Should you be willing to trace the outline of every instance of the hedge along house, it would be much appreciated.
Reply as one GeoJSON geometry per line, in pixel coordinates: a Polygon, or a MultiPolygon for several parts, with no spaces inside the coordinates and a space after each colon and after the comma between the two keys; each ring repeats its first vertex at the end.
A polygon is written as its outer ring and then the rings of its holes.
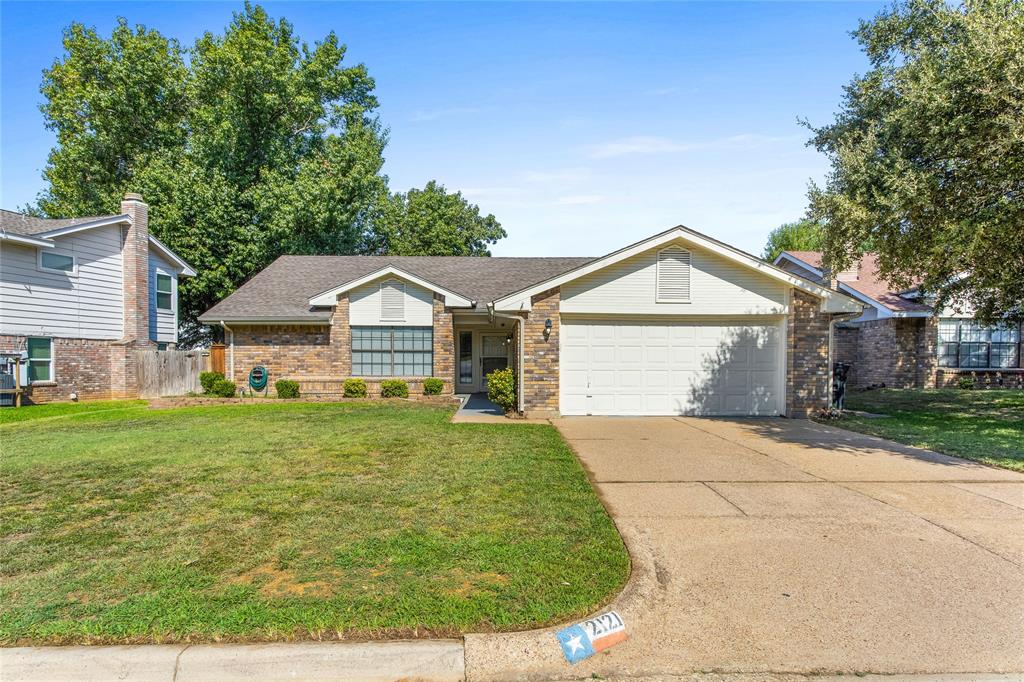
{"type": "Polygon", "coordinates": [[[33,402],[72,399],[130,398],[139,396],[139,376],[136,351],[173,349],[178,340],[178,279],[195,275],[193,268],[148,231],[149,208],[140,195],[129,193],[124,196],[118,215],[54,219],[41,218],[0,210],[0,356],[27,354],[28,398],[33,402]]]}
{"type": "Polygon", "coordinates": [[[395,257],[379,256],[283,256],[200,317],[200,321],[225,328],[228,377],[240,383],[254,365],[265,365],[274,377],[298,380],[306,393],[337,393],[345,377],[364,376],[372,393],[379,393],[380,379],[404,377],[416,393],[427,375],[444,379],[446,393],[483,391],[488,372],[511,365],[517,377],[519,410],[529,415],[806,415],[829,404],[832,322],[861,314],[862,306],[850,297],[776,267],[681,225],[600,258],[395,257]]]}

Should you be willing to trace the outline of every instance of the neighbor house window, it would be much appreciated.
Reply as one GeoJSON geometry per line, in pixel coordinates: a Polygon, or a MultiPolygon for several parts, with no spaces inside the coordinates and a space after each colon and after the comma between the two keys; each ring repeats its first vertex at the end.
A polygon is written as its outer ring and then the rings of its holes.
{"type": "Polygon", "coordinates": [[[353,374],[357,376],[432,376],[432,327],[374,327],[352,327],[352,364],[353,374]]]}
{"type": "Polygon", "coordinates": [[[939,333],[938,364],[943,367],[966,368],[1020,368],[1021,348],[1020,325],[1006,325],[984,326],[971,320],[951,319],[941,319],[939,323],[939,333]]]}
{"type": "Polygon", "coordinates": [[[54,374],[53,369],[53,349],[52,338],[27,338],[28,362],[28,374],[30,382],[46,382],[53,381],[54,374]]]}
{"type": "Polygon", "coordinates": [[[76,268],[75,257],[49,251],[39,250],[39,268],[43,270],[57,272],[73,274],[76,268]]]}
{"type": "Polygon", "coordinates": [[[173,285],[171,276],[163,274],[156,274],[156,301],[157,309],[162,310],[172,310],[172,289],[173,285]]]}

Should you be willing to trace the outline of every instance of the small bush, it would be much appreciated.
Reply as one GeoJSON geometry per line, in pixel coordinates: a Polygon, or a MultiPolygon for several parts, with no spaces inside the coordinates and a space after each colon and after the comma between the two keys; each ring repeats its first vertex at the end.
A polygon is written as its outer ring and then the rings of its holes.
{"type": "Polygon", "coordinates": [[[213,383],[210,393],[215,396],[227,398],[235,397],[237,390],[236,385],[231,381],[224,379],[219,379],[213,383]]]}
{"type": "Polygon", "coordinates": [[[496,370],[487,375],[488,398],[501,407],[506,413],[514,410],[517,406],[515,373],[511,367],[500,370],[496,370]]]}
{"type": "Polygon", "coordinates": [[[364,379],[360,378],[349,378],[344,381],[343,386],[343,395],[347,398],[365,398],[367,395],[367,387],[364,379]]]}
{"type": "Polygon", "coordinates": [[[964,390],[971,390],[975,388],[975,381],[973,377],[960,377],[957,382],[957,388],[964,390]]]}
{"type": "Polygon", "coordinates": [[[426,395],[439,395],[442,393],[444,386],[444,380],[434,377],[424,379],[423,384],[423,393],[426,395]]]}
{"type": "Polygon", "coordinates": [[[389,379],[381,381],[381,395],[385,398],[407,398],[409,394],[408,385],[404,380],[398,379],[389,379]]]}
{"type": "Polygon", "coordinates": [[[224,374],[220,372],[208,371],[200,372],[199,379],[204,394],[213,394],[213,386],[217,381],[226,379],[225,378],[224,374]]]}
{"type": "Polygon", "coordinates": [[[300,395],[299,383],[297,381],[284,379],[276,380],[275,386],[277,397],[284,399],[298,398],[300,395]]]}

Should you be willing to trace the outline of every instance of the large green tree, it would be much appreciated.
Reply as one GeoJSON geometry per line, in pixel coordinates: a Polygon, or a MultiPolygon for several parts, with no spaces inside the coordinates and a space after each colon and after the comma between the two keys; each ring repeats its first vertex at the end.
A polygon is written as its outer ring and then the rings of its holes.
{"type": "Polygon", "coordinates": [[[493,215],[482,216],[478,206],[468,202],[460,192],[448,193],[443,185],[431,180],[422,190],[416,189],[391,195],[374,221],[372,230],[373,248],[376,252],[398,255],[435,255],[490,256],[489,247],[507,234],[493,215]]]}
{"type": "Polygon", "coordinates": [[[459,210],[460,197],[430,185],[422,203],[416,194],[390,196],[382,169],[386,135],[375,115],[374,83],[363,65],[344,66],[345,48],[333,33],[311,47],[299,41],[288,21],[271,19],[262,8],[247,3],[222,34],[205,33],[188,50],[157,32],[120,20],[109,39],[80,24],[72,24],[64,33],[65,55],[44,72],[42,112],[58,140],[44,172],[47,188],[39,198],[39,210],[52,217],[115,213],[125,191],[140,192],[151,205],[150,230],[196,267],[199,276],[181,281],[182,343],[197,343],[206,333],[194,318],[281,254],[345,254],[374,253],[487,255],[486,245],[505,235],[493,218],[459,210]]]}
{"type": "Polygon", "coordinates": [[[847,85],[840,112],[833,123],[814,129],[812,142],[833,164],[825,185],[810,187],[810,216],[826,225],[825,258],[836,271],[847,266],[867,242],[878,252],[881,274],[898,287],[921,281],[924,289],[936,296],[938,305],[970,306],[985,320],[1024,319],[1024,3],[1012,0],[970,0],[959,5],[939,0],[911,0],[862,23],[854,33],[870,61],[870,70],[847,85]]]}
{"type": "Polygon", "coordinates": [[[784,251],[820,251],[823,247],[824,239],[823,230],[817,222],[806,219],[781,225],[770,232],[762,257],[765,261],[772,262],[784,251]]]}

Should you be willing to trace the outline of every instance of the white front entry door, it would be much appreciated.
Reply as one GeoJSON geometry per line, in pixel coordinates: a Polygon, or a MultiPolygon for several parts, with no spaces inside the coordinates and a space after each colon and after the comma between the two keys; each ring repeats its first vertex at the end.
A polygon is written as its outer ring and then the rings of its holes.
{"type": "Polygon", "coordinates": [[[566,415],[776,415],[783,411],[784,343],[784,320],[697,320],[691,319],[635,321],[563,318],[560,335],[560,412],[566,415]]]}

